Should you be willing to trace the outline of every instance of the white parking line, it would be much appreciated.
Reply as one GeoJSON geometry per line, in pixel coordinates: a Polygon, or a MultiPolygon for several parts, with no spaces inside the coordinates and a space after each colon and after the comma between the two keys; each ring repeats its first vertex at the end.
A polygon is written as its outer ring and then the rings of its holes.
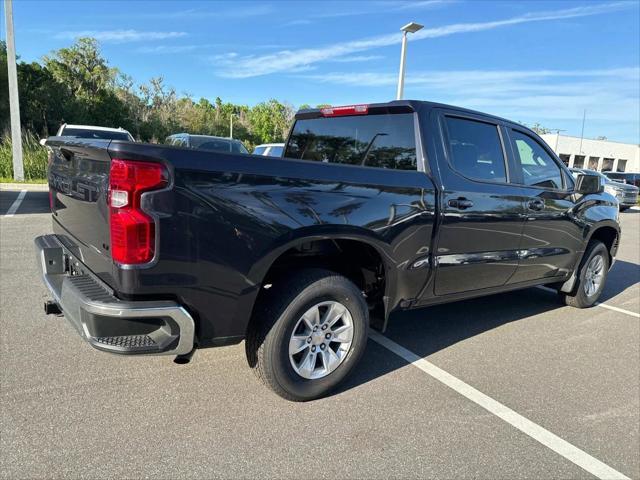
{"type": "Polygon", "coordinates": [[[614,311],[638,318],[640,318],[640,313],[635,312],[627,310],[617,307],[598,302],[596,302],[596,306],[614,311]]]}
{"type": "MultiPolygon", "coordinates": [[[[606,304],[600,302],[596,302],[595,305],[596,306],[614,311],[628,315],[636,318],[640,318],[640,313],[635,312],[617,307],[606,304]]],[[[557,292],[553,289],[545,286],[537,286],[536,288],[547,291],[552,292],[557,292]]]]}
{"type": "Polygon", "coordinates": [[[27,190],[21,190],[18,196],[14,202],[12,204],[8,210],[4,217],[12,217],[18,209],[24,198],[26,196],[27,190]]]}
{"type": "Polygon", "coordinates": [[[612,468],[561,438],[476,389],[379,333],[371,330],[370,338],[437,380],[511,425],[519,430],[588,472],[601,479],[628,479],[630,478],[612,468]]]}

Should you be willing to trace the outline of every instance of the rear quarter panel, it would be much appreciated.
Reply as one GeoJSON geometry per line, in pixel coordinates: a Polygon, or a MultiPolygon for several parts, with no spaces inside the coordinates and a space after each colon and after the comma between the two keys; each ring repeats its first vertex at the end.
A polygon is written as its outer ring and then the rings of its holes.
{"type": "Polygon", "coordinates": [[[281,253],[306,240],[320,238],[345,238],[361,240],[375,247],[385,262],[389,284],[393,289],[387,291],[392,307],[402,299],[414,298],[425,282],[429,271],[429,261],[421,262],[421,268],[412,268],[416,261],[428,258],[433,230],[435,192],[431,180],[422,172],[389,170],[242,155],[231,155],[161,146],[120,144],[113,142],[110,151],[112,157],[135,159],[161,159],[173,168],[174,185],[171,191],[150,195],[148,206],[158,217],[160,236],[158,262],[148,268],[131,270],[116,269],[116,290],[125,295],[175,296],[199,315],[199,337],[203,340],[244,335],[254,302],[268,268],[281,253]]]}

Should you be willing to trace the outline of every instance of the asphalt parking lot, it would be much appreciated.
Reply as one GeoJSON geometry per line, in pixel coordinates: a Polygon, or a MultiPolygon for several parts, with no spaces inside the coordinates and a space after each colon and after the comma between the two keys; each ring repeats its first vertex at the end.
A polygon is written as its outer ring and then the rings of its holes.
{"type": "Polygon", "coordinates": [[[561,305],[554,293],[537,288],[399,314],[392,318],[385,336],[370,340],[365,357],[349,381],[329,398],[303,404],[289,403],[272,394],[256,380],[246,364],[243,345],[198,351],[188,365],[175,365],[170,357],[120,357],[98,352],[83,342],[63,319],[43,314],[42,303],[48,296],[34,261],[32,238],[51,230],[46,192],[27,192],[16,207],[19,191],[0,191],[0,281],[1,343],[0,476],[4,478],[150,477],[167,478],[299,478],[304,476],[328,478],[640,478],[640,214],[637,209],[621,213],[623,235],[616,264],[612,270],[600,306],[581,311],[561,305]]]}

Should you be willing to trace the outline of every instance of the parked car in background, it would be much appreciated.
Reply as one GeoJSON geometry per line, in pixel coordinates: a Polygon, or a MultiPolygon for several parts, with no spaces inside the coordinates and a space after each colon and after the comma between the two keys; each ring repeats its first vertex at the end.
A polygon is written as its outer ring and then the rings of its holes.
{"type": "Polygon", "coordinates": [[[269,144],[264,144],[256,146],[252,153],[255,155],[269,156],[274,157],[282,157],[283,155],[285,143],[271,143],[269,144]]]}
{"type": "Polygon", "coordinates": [[[248,154],[249,152],[244,146],[241,141],[229,138],[223,137],[203,135],[194,135],[186,133],[178,133],[170,136],[166,138],[165,143],[171,145],[175,146],[199,149],[219,152],[248,154]]]}
{"type": "Polygon", "coordinates": [[[605,184],[605,191],[611,194],[618,200],[619,204],[620,210],[623,211],[637,204],[639,188],[633,185],[611,180],[608,176],[600,172],[588,169],[584,169],[572,168],[571,171],[574,176],[586,173],[600,176],[603,180],[605,184]]]}
{"type": "Polygon", "coordinates": [[[116,128],[87,125],[74,125],[64,123],[59,129],[56,136],[61,136],[93,139],[118,140],[134,142],[135,140],[131,134],[126,130],[120,127],[116,128]]]}
{"type": "Polygon", "coordinates": [[[610,179],[614,181],[636,186],[640,188],[640,173],[622,172],[604,172],[605,175],[610,179]]]}
{"type": "Polygon", "coordinates": [[[170,354],[188,358],[195,348],[233,344],[244,340],[248,362],[265,384],[282,397],[295,401],[318,398],[337,386],[357,364],[367,344],[369,326],[383,331],[392,312],[546,284],[557,290],[566,304],[583,309],[597,303],[619,245],[618,202],[605,191],[601,176],[583,172],[575,178],[537,133],[515,122],[456,107],[420,101],[394,101],[389,103],[302,110],[297,113],[282,159],[156,145],[53,137],[45,143],[51,151],[48,173],[54,234],[34,239],[41,271],[52,296],[44,311],[64,315],[88,343],[99,350],[126,355],[170,354]]]}

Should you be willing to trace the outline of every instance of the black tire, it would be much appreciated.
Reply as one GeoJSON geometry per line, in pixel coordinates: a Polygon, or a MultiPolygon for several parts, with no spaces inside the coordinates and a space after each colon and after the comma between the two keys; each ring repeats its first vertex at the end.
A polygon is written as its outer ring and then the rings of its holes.
{"type": "Polygon", "coordinates": [[[594,305],[597,301],[603,290],[607,277],[610,263],[609,254],[605,245],[601,242],[597,240],[592,240],[587,247],[577,273],[577,281],[571,293],[560,293],[565,303],[570,306],[577,308],[588,308],[594,305]],[[599,286],[593,294],[587,295],[584,285],[586,281],[585,279],[587,267],[596,255],[601,255],[603,262],[603,277],[599,286]]]}
{"type": "Polygon", "coordinates": [[[308,401],[324,396],[336,387],[351,371],[361,358],[367,343],[369,323],[368,308],[361,291],[349,279],[336,273],[320,269],[306,269],[282,278],[263,294],[256,308],[248,331],[245,345],[248,362],[261,381],[278,395],[288,400],[297,401],[308,401]],[[337,301],[347,308],[353,321],[353,337],[350,349],[338,367],[322,379],[308,379],[301,376],[294,370],[289,357],[289,340],[301,316],[310,308],[323,301],[337,301]]]}

